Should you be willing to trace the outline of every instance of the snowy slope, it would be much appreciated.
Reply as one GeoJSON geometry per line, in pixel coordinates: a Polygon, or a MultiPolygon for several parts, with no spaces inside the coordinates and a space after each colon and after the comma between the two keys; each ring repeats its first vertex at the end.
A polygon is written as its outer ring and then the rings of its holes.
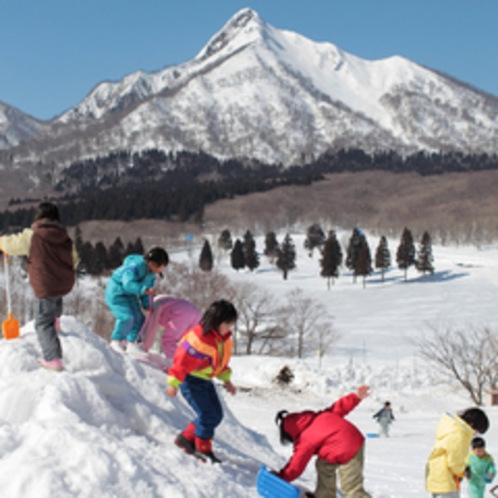
{"type": "MultiPolygon", "coordinates": [[[[24,326],[20,340],[0,341],[0,489],[6,498],[85,497],[186,497],[195,498],[256,497],[255,476],[261,464],[280,469],[290,455],[290,448],[280,446],[273,419],[278,410],[322,409],[363,382],[372,386],[372,395],[348,416],[367,435],[378,430],[371,416],[387,398],[393,403],[396,419],[390,440],[366,438],[366,486],[374,498],[419,498],[425,495],[423,479],[425,462],[433,441],[435,428],[441,414],[469,407],[469,398],[451,382],[417,358],[409,340],[428,324],[485,324],[497,330],[496,299],[498,292],[497,248],[434,247],[436,274],[425,282],[411,269],[405,284],[401,270],[391,269],[383,285],[377,273],[368,279],[366,290],[345,271],[328,292],[323,278],[319,277],[317,258],[308,258],[301,236],[293,235],[298,255],[296,270],[290,273],[287,282],[262,256],[262,265],[254,272],[233,272],[225,259],[219,267],[234,281],[251,281],[281,297],[296,287],[326,304],[342,337],[335,350],[327,354],[320,369],[314,354],[302,359],[243,356],[233,357],[234,382],[240,391],[233,397],[219,389],[226,416],[217,431],[213,448],[226,462],[219,467],[201,464],[177,450],[172,441],[192,415],[181,396],[172,400],[164,395],[165,375],[113,351],[75,317],[64,316],[62,322],[65,369],[61,374],[42,370],[37,363],[40,352],[31,322],[24,326]],[[281,368],[288,364],[296,376],[290,387],[282,388],[273,381],[281,368]]],[[[485,436],[490,454],[498,455],[497,408],[486,408],[493,427],[485,436]]],[[[297,483],[310,489],[314,487],[315,471],[311,464],[297,483]]],[[[198,254],[184,251],[170,253],[174,262],[198,258],[198,254]]],[[[372,250],[376,240],[368,235],[372,250]]],[[[257,247],[261,250],[263,241],[257,238],[257,247]]],[[[389,240],[391,252],[397,242],[389,240]]],[[[92,296],[91,286],[84,286],[92,296]]]]}
{"type": "Polygon", "coordinates": [[[277,29],[266,23],[251,8],[237,12],[192,60],[155,73],[136,72],[117,82],[104,82],[96,86],[82,102],[55,120],[45,141],[45,149],[41,156],[44,162],[59,158],[65,165],[69,161],[124,149],[137,151],[155,147],[168,151],[201,150],[221,158],[248,156],[272,163],[290,164],[319,155],[329,148],[360,147],[366,150],[395,149],[401,152],[411,152],[422,149],[495,152],[498,144],[498,99],[397,56],[377,61],[368,61],[347,53],[331,43],[318,43],[293,32],[277,29]]]}
{"type": "Polygon", "coordinates": [[[135,362],[111,350],[106,343],[73,318],[65,316],[62,321],[65,370],[59,374],[43,370],[36,364],[39,353],[35,335],[31,324],[24,328],[21,339],[0,343],[0,381],[2,396],[0,402],[0,445],[2,449],[0,484],[3,497],[58,497],[67,496],[90,497],[100,496],[138,497],[199,497],[254,496],[254,476],[262,462],[269,464],[276,459],[265,438],[240,424],[226,408],[225,425],[217,433],[218,452],[226,461],[222,468],[201,464],[185,454],[172,443],[176,434],[182,430],[191,417],[191,411],[180,398],[171,400],[164,394],[165,376],[160,372],[135,362]]]}
{"type": "Polygon", "coordinates": [[[17,145],[23,140],[29,140],[34,137],[48,127],[42,122],[23,113],[17,109],[0,101],[0,150],[10,148],[17,145]]]}

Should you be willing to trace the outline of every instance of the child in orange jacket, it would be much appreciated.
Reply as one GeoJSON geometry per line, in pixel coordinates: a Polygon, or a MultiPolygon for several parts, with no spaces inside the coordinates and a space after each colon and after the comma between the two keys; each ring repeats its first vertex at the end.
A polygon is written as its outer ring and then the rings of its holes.
{"type": "Polygon", "coordinates": [[[237,311],[229,301],[221,300],[213,303],[204,314],[200,324],[189,330],[184,334],[176,350],[173,360],[173,364],[168,373],[166,393],[172,397],[176,396],[179,387],[187,402],[191,405],[197,416],[175,439],[175,443],[186,452],[206,461],[217,463],[221,461],[212,453],[212,440],[215,428],[219,425],[223,417],[222,408],[212,380],[215,376],[223,381],[228,392],[233,395],[237,392],[230,380],[231,370],[228,365],[231,355],[233,345],[230,330],[237,318],[237,311]]]}

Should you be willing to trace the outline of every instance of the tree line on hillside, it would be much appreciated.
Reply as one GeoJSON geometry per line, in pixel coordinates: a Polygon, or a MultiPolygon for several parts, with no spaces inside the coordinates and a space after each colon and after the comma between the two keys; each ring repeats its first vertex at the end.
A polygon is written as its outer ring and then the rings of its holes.
{"type": "MultiPolygon", "coordinates": [[[[341,245],[334,230],[329,230],[327,236],[318,223],[314,223],[307,229],[304,247],[312,258],[315,250],[319,251],[320,275],[327,279],[328,289],[339,276],[343,263],[352,273],[354,282],[361,276],[365,288],[367,277],[373,273],[373,267],[380,270],[382,282],[386,271],[391,267],[391,255],[386,237],[381,235],[373,258],[365,233],[357,228],[353,229],[344,255],[341,245]]],[[[86,274],[100,275],[121,265],[124,258],[130,254],[144,254],[144,248],[140,237],[125,246],[119,236],[108,248],[99,240],[95,245],[82,239],[81,229],[77,227],[75,233],[75,246],[80,258],[79,272],[86,274]]],[[[396,254],[396,263],[398,268],[404,270],[404,279],[407,280],[407,271],[412,265],[425,276],[434,273],[434,269],[431,238],[427,231],[423,233],[417,252],[411,230],[404,228],[396,254]]],[[[260,257],[253,234],[248,229],[241,239],[233,240],[229,230],[224,228],[217,240],[217,247],[221,254],[229,254],[232,268],[238,271],[247,267],[251,272],[260,267],[260,257]]],[[[296,268],[296,250],[294,242],[290,234],[286,234],[281,242],[278,241],[276,233],[272,231],[266,234],[263,253],[281,272],[284,279],[288,278],[289,272],[296,268]]],[[[214,255],[209,240],[205,238],[199,255],[198,266],[204,272],[212,272],[214,265],[214,255]]]]}
{"type": "MultiPolygon", "coordinates": [[[[360,229],[354,228],[349,239],[344,262],[343,251],[335,231],[331,229],[326,236],[320,225],[316,223],[308,227],[304,245],[311,258],[316,249],[320,254],[320,275],[326,279],[328,288],[339,275],[343,262],[348,269],[352,271],[354,283],[358,277],[363,277],[363,287],[366,283],[366,277],[373,273],[373,266],[381,272],[381,278],[383,283],[385,271],[391,267],[391,255],[386,237],[381,235],[373,260],[366,236],[360,229]]],[[[427,230],[423,234],[417,252],[411,230],[404,228],[396,254],[396,263],[399,269],[404,270],[404,279],[407,280],[407,271],[412,265],[425,276],[434,273],[434,262],[431,238],[427,230]]],[[[230,254],[231,267],[237,271],[244,268],[254,271],[260,264],[259,257],[253,235],[248,229],[242,239],[237,238],[233,243],[230,231],[226,229],[220,233],[217,243],[220,250],[230,254]]],[[[275,232],[268,232],[265,237],[264,255],[281,271],[284,279],[288,278],[288,273],[296,267],[296,250],[291,234],[286,234],[281,244],[279,243],[275,232]]],[[[213,254],[206,239],[200,258],[200,268],[206,267],[202,254],[213,254]]],[[[210,264],[212,269],[212,255],[210,264]]]]}
{"type": "MultiPolygon", "coordinates": [[[[421,152],[405,157],[393,151],[368,154],[360,149],[351,149],[325,153],[308,164],[284,168],[281,164],[269,165],[250,159],[231,159],[224,162],[205,153],[180,152],[175,154],[153,149],[139,153],[115,152],[106,156],[75,163],[64,170],[54,184],[56,190],[66,194],[57,200],[64,205],[64,221],[67,225],[74,226],[84,221],[102,219],[126,221],[145,218],[175,221],[202,220],[204,206],[219,200],[250,193],[267,191],[282,185],[305,185],[323,179],[323,175],[329,173],[380,170],[399,173],[414,172],[425,175],[498,169],[498,154],[433,153],[421,152]]],[[[0,230],[6,231],[31,225],[33,209],[12,209],[18,204],[39,199],[10,199],[9,210],[0,213],[0,230]]]]}

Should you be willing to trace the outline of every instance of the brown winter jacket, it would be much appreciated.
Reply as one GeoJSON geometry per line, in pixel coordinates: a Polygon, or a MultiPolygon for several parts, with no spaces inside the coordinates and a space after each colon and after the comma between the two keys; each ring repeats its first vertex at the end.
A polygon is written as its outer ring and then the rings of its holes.
{"type": "Polygon", "coordinates": [[[66,229],[59,222],[47,219],[41,219],[34,222],[31,227],[16,235],[4,236],[1,239],[2,248],[10,255],[28,255],[28,270],[30,281],[36,297],[41,298],[62,296],[70,292],[75,282],[75,269],[78,259],[73,244],[67,233],[66,229]]]}
{"type": "Polygon", "coordinates": [[[66,229],[58,222],[45,219],[36,221],[32,225],[33,233],[28,260],[28,269],[30,281],[36,296],[39,298],[64,296],[70,292],[75,282],[75,273],[73,265],[72,252],[73,244],[67,233],[66,229]]]}

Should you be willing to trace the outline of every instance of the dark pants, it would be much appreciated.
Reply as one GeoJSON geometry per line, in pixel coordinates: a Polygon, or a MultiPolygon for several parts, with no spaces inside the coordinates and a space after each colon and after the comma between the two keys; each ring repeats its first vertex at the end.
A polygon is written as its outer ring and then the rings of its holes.
{"type": "Polygon", "coordinates": [[[184,382],[180,385],[180,389],[183,396],[196,413],[197,418],[193,421],[196,427],[195,435],[202,439],[212,439],[214,434],[214,430],[220,423],[223,417],[222,407],[217,394],[214,384],[210,381],[193,376],[187,375],[184,382]]]}
{"type": "Polygon", "coordinates": [[[62,312],[62,297],[56,297],[52,298],[37,298],[35,301],[35,328],[40,346],[41,346],[43,358],[47,361],[62,358],[62,352],[61,345],[55,327],[55,319],[61,316],[62,312]]]}

